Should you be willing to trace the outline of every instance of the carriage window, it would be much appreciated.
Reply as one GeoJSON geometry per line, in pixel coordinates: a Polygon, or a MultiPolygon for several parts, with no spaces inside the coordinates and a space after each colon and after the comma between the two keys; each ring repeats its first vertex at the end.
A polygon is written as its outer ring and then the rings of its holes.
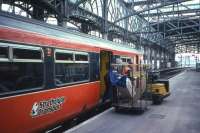
{"type": "Polygon", "coordinates": [[[39,50],[23,49],[15,48],[13,50],[13,58],[16,59],[28,59],[37,60],[41,60],[42,56],[41,55],[41,51],[39,50]]]}
{"type": "MultiPolygon", "coordinates": [[[[76,61],[85,61],[83,62],[57,62],[57,59],[55,62],[55,81],[57,85],[71,84],[72,83],[83,82],[89,80],[89,66],[88,57],[87,53],[85,54],[76,54],[75,57],[76,61]]],[[[73,57],[73,53],[72,55],[71,57],[73,57]]],[[[66,54],[65,52],[64,54],[66,54]]],[[[72,59],[74,58],[70,58],[72,59]]]]}
{"type": "Polygon", "coordinates": [[[127,60],[127,63],[132,63],[131,59],[129,57],[127,60]]]}
{"type": "Polygon", "coordinates": [[[73,54],[71,53],[66,53],[56,52],[55,56],[56,58],[56,60],[61,61],[73,61],[73,54]]]}
{"type": "Polygon", "coordinates": [[[88,55],[84,54],[75,54],[75,61],[88,61],[88,55]]]}
{"type": "Polygon", "coordinates": [[[15,57],[15,59],[34,59],[34,60],[29,60],[28,62],[25,60],[24,61],[22,60],[19,62],[10,62],[12,61],[6,62],[0,62],[0,74],[5,76],[0,76],[0,94],[12,93],[12,92],[28,90],[40,87],[43,85],[44,77],[44,65],[42,61],[42,59],[41,62],[37,61],[38,62],[34,61],[36,59],[41,59],[41,57],[42,56],[40,51],[34,50],[19,49],[15,48],[17,49],[13,49],[14,53],[13,58],[15,57]]]}
{"type": "Polygon", "coordinates": [[[132,63],[132,58],[128,57],[122,57],[121,60],[122,58],[122,62],[127,63],[132,63]]]}
{"type": "Polygon", "coordinates": [[[89,64],[83,63],[56,63],[56,68],[54,69],[56,69],[55,73],[56,71],[56,76],[55,78],[56,84],[60,85],[70,83],[76,82],[80,82],[85,81],[89,79],[89,64]]]}
{"type": "Polygon", "coordinates": [[[8,58],[8,54],[9,56],[8,51],[8,47],[0,47],[0,59],[3,59],[8,58]]]}
{"type": "Polygon", "coordinates": [[[122,60],[122,62],[126,62],[126,58],[121,58],[122,60]]]}

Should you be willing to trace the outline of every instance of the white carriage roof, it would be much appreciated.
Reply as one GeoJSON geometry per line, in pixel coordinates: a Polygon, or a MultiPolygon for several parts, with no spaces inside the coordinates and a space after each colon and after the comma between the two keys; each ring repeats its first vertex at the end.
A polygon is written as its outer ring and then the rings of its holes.
{"type": "Polygon", "coordinates": [[[143,54],[142,51],[138,50],[135,49],[126,45],[121,44],[106,40],[91,36],[85,34],[72,31],[56,26],[48,25],[45,23],[44,24],[40,22],[31,20],[31,24],[29,21],[27,24],[28,19],[20,19],[22,18],[14,19],[9,16],[2,16],[4,15],[0,14],[0,25],[24,30],[27,31],[41,34],[53,37],[54,38],[59,38],[66,41],[72,42],[76,42],[84,45],[88,45],[102,48],[115,50],[120,51],[133,53],[138,54],[143,54]]]}

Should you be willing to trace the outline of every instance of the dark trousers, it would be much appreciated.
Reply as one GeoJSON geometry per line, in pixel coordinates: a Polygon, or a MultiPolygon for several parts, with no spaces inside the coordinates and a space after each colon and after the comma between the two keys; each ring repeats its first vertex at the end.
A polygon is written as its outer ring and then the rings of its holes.
{"type": "Polygon", "coordinates": [[[112,101],[110,102],[117,103],[117,88],[114,86],[110,86],[112,87],[107,88],[104,94],[103,98],[103,102],[104,102],[108,99],[112,101]]]}

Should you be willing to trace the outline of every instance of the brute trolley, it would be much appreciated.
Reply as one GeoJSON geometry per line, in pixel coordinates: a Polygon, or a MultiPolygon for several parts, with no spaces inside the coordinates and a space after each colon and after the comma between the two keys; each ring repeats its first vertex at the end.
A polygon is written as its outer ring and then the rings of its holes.
{"type": "Polygon", "coordinates": [[[143,94],[145,92],[146,88],[146,71],[144,67],[145,66],[140,65],[126,64],[114,64],[114,65],[122,67],[124,69],[121,71],[127,70],[127,73],[121,77],[117,84],[113,89],[113,106],[117,112],[122,112],[139,113],[143,113],[147,108],[148,102],[144,99],[143,94]]]}

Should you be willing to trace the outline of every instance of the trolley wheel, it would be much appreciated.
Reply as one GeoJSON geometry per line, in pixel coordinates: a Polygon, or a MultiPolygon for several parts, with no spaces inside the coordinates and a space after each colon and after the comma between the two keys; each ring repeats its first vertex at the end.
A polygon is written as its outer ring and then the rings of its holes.
{"type": "Polygon", "coordinates": [[[153,104],[158,105],[162,103],[163,101],[163,100],[162,96],[158,95],[154,95],[153,94],[152,99],[153,104]]]}

